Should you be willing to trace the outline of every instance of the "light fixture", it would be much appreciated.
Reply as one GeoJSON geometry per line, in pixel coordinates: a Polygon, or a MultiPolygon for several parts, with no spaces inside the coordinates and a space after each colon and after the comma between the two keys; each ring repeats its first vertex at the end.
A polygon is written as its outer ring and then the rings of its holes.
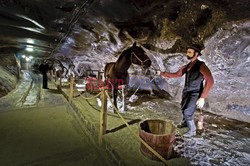
{"type": "Polygon", "coordinates": [[[44,30],[45,30],[45,27],[44,27],[40,24],[34,20],[31,19],[22,15],[18,14],[16,14],[17,16],[27,20],[38,26],[40,28],[44,30]]]}
{"type": "Polygon", "coordinates": [[[26,58],[26,56],[24,55],[22,55],[22,58],[26,58]]]}
{"type": "Polygon", "coordinates": [[[32,44],[34,44],[34,40],[32,39],[27,39],[27,43],[32,44]]]}
{"type": "Polygon", "coordinates": [[[30,47],[26,47],[26,49],[28,52],[32,52],[34,49],[33,48],[29,46],[30,47]]]}
{"type": "Polygon", "coordinates": [[[26,61],[29,62],[32,60],[28,57],[26,57],[26,61]]]}

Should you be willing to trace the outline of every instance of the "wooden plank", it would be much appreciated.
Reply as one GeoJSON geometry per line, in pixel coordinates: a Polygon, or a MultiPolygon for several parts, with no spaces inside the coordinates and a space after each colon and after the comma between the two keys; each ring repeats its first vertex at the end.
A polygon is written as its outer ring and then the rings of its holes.
{"type": "Polygon", "coordinates": [[[61,91],[62,87],[62,73],[60,71],[60,81],[59,88],[61,91]]]}
{"type": "Polygon", "coordinates": [[[70,77],[70,89],[69,100],[71,101],[73,99],[74,87],[74,78],[72,74],[70,77]]]}

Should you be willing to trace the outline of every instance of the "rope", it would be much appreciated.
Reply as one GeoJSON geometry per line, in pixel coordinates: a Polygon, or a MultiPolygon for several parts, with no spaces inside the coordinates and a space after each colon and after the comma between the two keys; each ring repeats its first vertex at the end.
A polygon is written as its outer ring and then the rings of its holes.
{"type": "Polygon", "coordinates": [[[135,95],[139,89],[142,83],[141,81],[140,84],[137,88],[135,92],[131,95],[131,97],[135,95]]]}
{"type": "Polygon", "coordinates": [[[102,92],[101,92],[96,95],[92,97],[88,98],[84,97],[81,93],[80,95],[83,99],[88,100],[90,100],[96,98],[100,96],[102,92]]]}
{"type": "MultiPolygon", "coordinates": [[[[86,100],[90,100],[96,97],[96,98],[99,97],[101,92],[92,98],[91,96],[91,98],[87,98],[83,96],[84,92],[87,92],[85,91],[84,91],[79,94],[72,97],[75,98],[81,97],[86,100]]],[[[116,114],[108,112],[107,115],[112,116],[116,118],[121,118],[116,114]]],[[[127,116],[124,118],[127,120],[138,120],[136,119],[140,120],[142,119],[137,118],[137,119],[127,116]]],[[[87,101],[89,105],[91,105],[92,108],[94,108],[94,111],[95,110],[99,112],[100,112],[100,110],[96,108],[93,107],[89,102],[87,101]]],[[[76,92],[75,90],[74,92],[76,92]]]]}
{"type": "MultiPolygon", "coordinates": [[[[129,125],[121,115],[119,112],[120,111],[116,108],[118,107],[115,107],[112,101],[111,102],[112,104],[116,111],[116,112],[119,116],[123,122],[128,128],[130,131],[136,138],[137,139],[145,146],[157,157],[166,165],[168,165],[168,161],[165,159],[157,152],[152,148],[141,138],[136,134],[134,133],[132,129],[131,129],[129,125]]],[[[109,94],[108,94],[106,90],[105,92],[107,95],[109,99],[110,100],[111,100],[109,94]]]]}
{"type": "MultiPolygon", "coordinates": [[[[140,84],[137,88],[136,90],[131,96],[135,95],[139,89],[142,83],[141,81],[140,84]]],[[[151,82],[156,78],[154,77],[149,81],[151,82]]]]}
{"type": "MultiPolygon", "coordinates": [[[[120,118],[118,115],[113,113],[107,112],[107,115],[117,118],[120,118]]],[[[88,99],[87,102],[95,111],[101,112],[99,109],[98,107],[98,109],[96,108],[92,105],[90,104],[92,103],[89,103],[88,99]]],[[[125,117],[126,120],[140,120],[141,122],[141,119],[137,118],[137,119],[129,117],[125,117]]],[[[80,105],[84,106],[81,101],[80,103],[79,101],[80,105]]],[[[82,98],[82,95],[78,95],[81,96],[82,98]]]]}
{"type": "MultiPolygon", "coordinates": [[[[81,96],[85,91],[84,91],[79,94],[75,96],[72,97],[75,98],[76,98],[81,96]]],[[[75,91],[74,90],[74,92],[75,92],[75,91]]]]}

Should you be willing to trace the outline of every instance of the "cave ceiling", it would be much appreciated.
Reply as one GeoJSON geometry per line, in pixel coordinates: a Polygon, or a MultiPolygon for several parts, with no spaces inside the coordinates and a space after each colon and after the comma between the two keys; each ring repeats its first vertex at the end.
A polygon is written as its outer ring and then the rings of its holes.
{"type": "MultiPolygon", "coordinates": [[[[170,49],[161,48],[162,53],[181,51],[185,44],[195,41],[201,42],[216,32],[217,29],[225,22],[234,21],[238,21],[250,18],[250,0],[202,0],[198,1],[194,0],[96,0],[0,0],[0,48],[2,52],[21,54],[28,54],[40,57],[48,57],[52,55],[67,43],[70,39],[74,40],[74,46],[69,48],[77,50],[83,45],[89,47],[89,43],[104,40],[101,35],[102,27],[109,28],[115,27],[114,33],[118,33],[121,42],[126,41],[126,32],[133,38],[141,42],[144,47],[151,50],[155,49],[154,39],[162,37],[169,41],[174,40],[175,42],[170,49]],[[34,51],[28,52],[28,47],[32,47],[34,51]],[[112,27],[106,24],[112,24],[112,27]]],[[[117,42],[113,34],[109,34],[109,42],[117,42]]]]}

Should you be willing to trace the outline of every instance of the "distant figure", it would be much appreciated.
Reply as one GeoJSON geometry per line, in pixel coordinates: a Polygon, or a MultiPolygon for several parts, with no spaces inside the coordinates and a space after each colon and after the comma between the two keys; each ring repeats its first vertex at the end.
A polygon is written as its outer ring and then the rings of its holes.
{"type": "Polygon", "coordinates": [[[43,61],[42,65],[41,63],[38,69],[42,74],[43,78],[43,89],[48,89],[48,79],[47,74],[48,70],[51,70],[52,69],[51,66],[50,67],[47,61],[48,60],[43,60],[43,61]]]}

